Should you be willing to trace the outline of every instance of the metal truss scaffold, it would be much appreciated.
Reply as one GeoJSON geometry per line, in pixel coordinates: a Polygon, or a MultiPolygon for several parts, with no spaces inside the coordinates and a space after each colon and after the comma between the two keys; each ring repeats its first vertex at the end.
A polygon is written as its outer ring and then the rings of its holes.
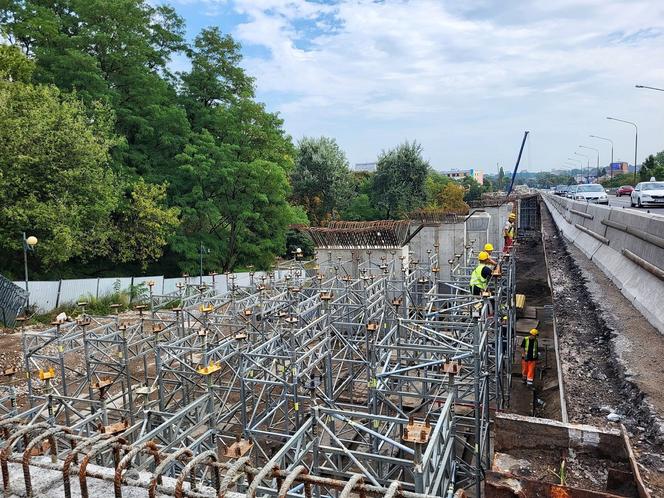
{"type": "MultiPolygon", "coordinates": [[[[509,405],[509,383],[514,346],[514,253],[500,258],[489,290],[481,296],[472,296],[467,288],[473,255],[469,250],[457,257],[450,281],[441,281],[435,249],[420,261],[393,254],[350,265],[336,260],[320,267],[294,259],[270,274],[253,273],[247,285],[237,285],[234,276],[226,275],[228,292],[217,293],[214,286],[185,283],[172,295],[155,296],[132,313],[93,318],[82,309],[77,321],[53,324],[48,330],[22,332],[29,408],[18,413],[13,388],[0,391],[3,481],[6,492],[16,480],[7,469],[26,454],[50,453],[52,466],[67,475],[77,458],[115,468],[115,496],[133,481],[126,468],[153,475],[148,488],[167,490],[160,476],[176,478],[175,496],[219,496],[229,491],[253,496],[349,496],[350,492],[378,496],[451,496],[458,488],[473,488],[476,497],[482,495],[481,481],[488,464],[491,411],[509,405]],[[354,276],[343,269],[358,268],[354,276]]],[[[80,480],[94,475],[78,465],[80,480]]],[[[22,472],[27,490],[30,470],[22,472]]]]}

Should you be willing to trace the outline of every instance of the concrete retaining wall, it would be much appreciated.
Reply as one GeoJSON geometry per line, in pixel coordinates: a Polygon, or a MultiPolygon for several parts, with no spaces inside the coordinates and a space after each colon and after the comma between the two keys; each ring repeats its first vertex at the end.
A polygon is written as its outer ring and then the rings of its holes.
{"type": "MultiPolygon", "coordinates": [[[[503,245],[502,229],[508,217],[514,206],[512,202],[502,205],[473,210],[467,221],[462,217],[459,223],[449,223],[427,224],[422,229],[409,243],[413,256],[421,261],[425,261],[428,250],[433,250],[437,243],[438,249],[438,258],[441,272],[440,278],[447,281],[450,277],[451,267],[448,261],[454,258],[455,254],[463,254],[465,245],[472,246],[476,253],[481,250],[486,242],[491,242],[496,251],[502,251],[503,245]]],[[[411,230],[415,230],[420,224],[414,221],[411,225],[411,230]]]]}
{"type": "Polygon", "coordinates": [[[664,333],[664,237],[664,216],[657,215],[626,209],[593,205],[547,194],[542,196],[562,234],[575,245],[604,272],[654,327],[664,333]]]}

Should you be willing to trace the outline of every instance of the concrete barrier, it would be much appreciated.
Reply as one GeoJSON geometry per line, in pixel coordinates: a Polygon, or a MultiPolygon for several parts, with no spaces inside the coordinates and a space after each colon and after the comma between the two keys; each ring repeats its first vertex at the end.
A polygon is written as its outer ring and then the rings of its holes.
{"type": "Polygon", "coordinates": [[[664,217],[631,210],[593,205],[558,197],[544,193],[543,198],[556,224],[564,237],[575,245],[602,270],[653,326],[664,334],[664,281],[661,277],[664,270],[664,217]]]}

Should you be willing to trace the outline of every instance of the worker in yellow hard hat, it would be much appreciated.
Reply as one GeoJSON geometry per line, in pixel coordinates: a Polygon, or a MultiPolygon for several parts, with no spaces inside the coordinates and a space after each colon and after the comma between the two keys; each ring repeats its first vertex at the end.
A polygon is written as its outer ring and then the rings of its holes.
{"type": "Polygon", "coordinates": [[[521,347],[522,353],[521,357],[522,369],[522,381],[529,385],[533,385],[536,369],[536,363],[538,359],[538,337],[539,331],[533,327],[530,331],[528,336],[524,337],[521,343],[521,347]]]}
{"type": "Polygon", "coordinates": [[[489,254],[485,251],[481,251],[478,256],[478,264],[471,274],[470,283],[470,290],[473,295],[479,295],[488,288],[489,280],[492,273],[491,269],[488,265],[488,261],[490,260],[489,254]]]}
{"type": "Polygon", "coordinates": [[[494,250],[494,246],[490,243],[486,243],[483,250],[489,255],[489,258],[486,263],[495,267],[498,263],[492,258],[491,259],[491,255],[494,250]]]}
{"type": "Polygon", "coordinates": [[[504,244],[503,251],[505,253],[509,253],[513,244],[515,238],[516,232],[516,228],[515,224],[516,220],[516,215],[513,211],[509,215],[507,220],[503,229],[504,244]]]}

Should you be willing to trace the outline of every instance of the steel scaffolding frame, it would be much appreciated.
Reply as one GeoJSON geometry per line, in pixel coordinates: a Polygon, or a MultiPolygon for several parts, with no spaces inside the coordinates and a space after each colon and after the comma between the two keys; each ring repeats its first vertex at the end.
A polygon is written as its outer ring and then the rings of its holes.
{"type": "MultiPolygon", "coordinates": [[[[251,275],[248,285],[237,285],[233,275],[227,275],[227,292],[217,293],[215,287],[184,282],[175,293],[165,296],[150,295],[149,306],[139,306],[139,316],[90,317],[84,311],[75,323],[56,324],[49,330],[23,333],[24,360],[28,377],[29,409],[21,413],[1,407],[5,433],[2,454],[7,462],[40,438],[39,430],[49,432],[54,461],[66,461],[79,447],[100,464],[151,472],[155,476],[170,476],[203,486],[222,486],[215,473],[227,471],[224,483],[248,495],[335,496],[343,488],[404,496],[424,495],[449,496],[456,489],[473,487],[477,497],[482,495],[481,481],[489,463],[490,410],[507,406],[514,339],[514,255],[502,257],[489,293],[480,297],[469,294],[468,283],[473,257],[471,245],[457,257],[450,281],[440,281],[436,251],[430,249],[422,261],[390,253],[355,265],[357,276],[346,274],[347,261],[331,259],[318,268],[294,259],[273,273],[251,275]]],[[[0,407],[10,406],[11,391],[0,392],[0,407]]],[[[120,471],[120,485],[130,482],[120,471]]],[[[6,490],[11,477],[3,476],[6,490]]]]}

